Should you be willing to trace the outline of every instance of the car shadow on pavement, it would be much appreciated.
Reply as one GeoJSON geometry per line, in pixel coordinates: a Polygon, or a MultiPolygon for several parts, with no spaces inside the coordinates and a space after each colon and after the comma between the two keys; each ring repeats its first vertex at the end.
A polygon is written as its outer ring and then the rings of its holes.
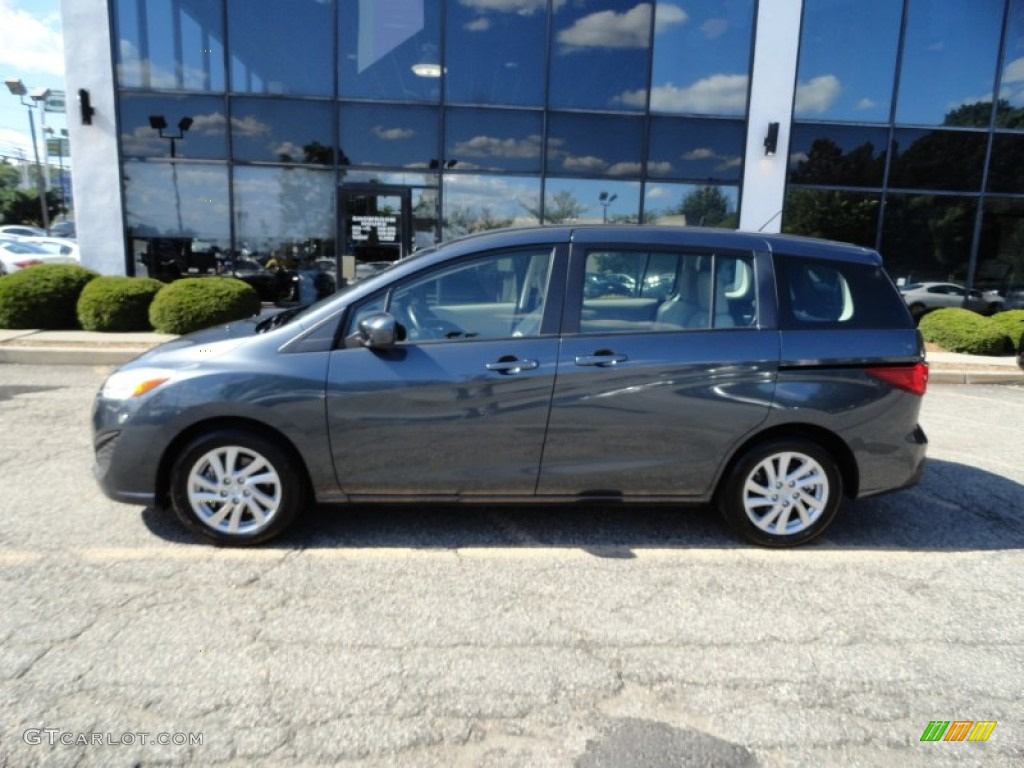
{"type": "MultiPolygon", "coordinates": [[[[446,550],[474,548],[577,548],[598,557],[628,559],[641,549],[755,549],[732,534],[711,506],[683,509],[669,505],[638,505],[607,503],[505,505],[412,503],[339,506],[316,505],[307,510],[284,535],[262,546],[266,548],[293,549],[397,548],[401,549],[446,550]]],[[[817,549],[939,550],[995,550],[1024,548],[1024,485],[1007,478],[964,464],[932,460],[920,485],[897,493],[844,504],[835,522],[821,539],[805,547],[817,549]]],[[[147,508],[142,517],[150,531],[169,542],[195,544],[199,540],[182,527],[171,512],[147,508]]]]}

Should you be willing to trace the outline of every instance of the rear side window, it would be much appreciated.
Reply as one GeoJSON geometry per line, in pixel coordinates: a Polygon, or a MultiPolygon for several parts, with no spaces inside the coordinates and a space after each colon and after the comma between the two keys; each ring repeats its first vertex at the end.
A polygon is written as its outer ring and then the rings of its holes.
{"type": "Polygon", "coordinates": [[[884,270],[879,266],[844,262],[790,257],[778,255],[774,262],[778,288],[781,328],[787,329],[851,328],[860,329],[908,328],[914,325],[902,299],[884,270]]]}

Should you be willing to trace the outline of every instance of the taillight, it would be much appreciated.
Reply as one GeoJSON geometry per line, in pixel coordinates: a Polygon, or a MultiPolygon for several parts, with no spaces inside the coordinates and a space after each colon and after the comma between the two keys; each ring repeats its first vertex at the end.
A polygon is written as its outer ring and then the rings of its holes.
{"type": "Polygon", "coordinates": [[[37,259],[30,259],[32,260],[19,261],[15,262],[15,266],[19,268],[24,268],[36,265],[42,264],[43,262],[37,259]]]}
{"type": "Polygon", "coordinates": [[[866,368],[865,372],[869,375],[913,394],[921,396],[926,392],[929,371],[927,363],[919,362],[913,365],[904,366],[876,367],[866,368]]]}

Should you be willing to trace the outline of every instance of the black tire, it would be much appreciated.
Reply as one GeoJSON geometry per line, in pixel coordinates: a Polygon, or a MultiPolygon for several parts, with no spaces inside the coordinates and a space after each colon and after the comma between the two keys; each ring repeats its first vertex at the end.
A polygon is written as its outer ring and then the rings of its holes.
{"type": "Polygon", "coordinates": [[[191,530],[219,544],[238,546],[251,545],[268,540],[280,534],[306,505],[307,487],[304,474],[289,453],[262,436],[244,430],[224,429],[203,435],[192,441],[175,459],[170,476],[170,493],[173,509],[183,524],[191,530]]]}
{"type": "Polygon", "coordinates": [[[730,527],[750,542],[769,547],[787,547],[805,543],[819,536],[835,518],[843,492],[841,472],[832,455],[816,443],[802,438],[779,438],[758,444],[749,449],[735,461],[720,483],[716,497],[718,509],[730,527]],[[791,478],[787,481],[778,477],[779,470],[791,478]],[[786,525],[779,529],[780,520],[787,520],[786,525]]]}

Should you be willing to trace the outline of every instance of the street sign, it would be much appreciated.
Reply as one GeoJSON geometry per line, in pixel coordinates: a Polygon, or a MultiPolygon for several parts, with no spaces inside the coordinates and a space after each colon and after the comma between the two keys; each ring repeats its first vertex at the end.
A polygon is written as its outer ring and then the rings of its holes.
{"type": "Polygon", "coordinates": [[[44,103],[44,108],[46,112],[57,113],[65,113],[66,109],[66,92],[53,90],[44,103]]]}
{"type": "Polygon", "coordinates": [[[54,157],[64,156],[69,158],[70,152],[69,139],[62,137],[57,138],[47,138],[47,152],[49,156],[54,157]]]}

